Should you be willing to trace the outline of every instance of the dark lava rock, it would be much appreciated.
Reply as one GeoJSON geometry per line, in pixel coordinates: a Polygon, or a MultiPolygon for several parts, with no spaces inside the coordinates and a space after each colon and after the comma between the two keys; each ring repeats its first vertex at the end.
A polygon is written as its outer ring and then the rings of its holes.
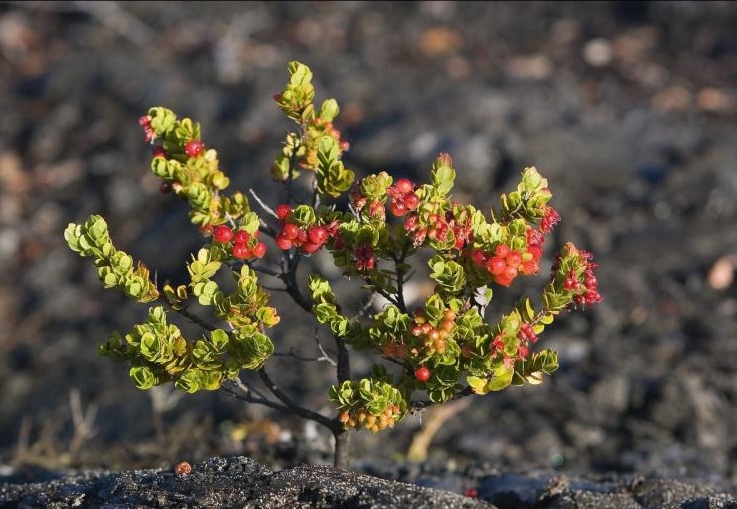
{"type": "Polygon", "coordinates": [[[419,508],[483,508],[494,507],[482,501],[455,494],[323,466],[302,466],[282,471],[273,471],[256,463],[249,458],[240,456],[232,458],[215,458],[195,465],[190,475],[182,475],[160,470],[141,470],[119,473],[82,473],[51,481],[28,484],[8,484],[0,489],[0,508],[55,508],[80,507],[122,508],[133,507],[192,508],[352,508],[414,507],[419,508]]]}
{"type": "MultiPolygon", "coordinates": [[[[411,484],[324,466],[302,466],[274,472],[245,456],[227,458],[215,458],[194,465],[191,474],[181,475],[168,470],[139,470],[119,473],[85,472],[66,475],[51,480],[47,472],[42,481],[22,484],[12,480],[0,487],[0,508],[51,508],[86,507],[117,508],[140,507],[183,508],[372,508],[530,508],[609,508],[694,509],[737,508],[737,499],[713,486],[697,481],[645,478],[640,476],[612,475],[593,478],[570,478],[563,475],[546,473],[516,474],[490,474],[476,479],[476,498],[416,485],[424,482],[420,473],[411,484]]],[[[444,476],[451,484],[456,473],[446,472],[444,476]]],[[[443,477],[438,471],[433,477],[443,477]]]]}

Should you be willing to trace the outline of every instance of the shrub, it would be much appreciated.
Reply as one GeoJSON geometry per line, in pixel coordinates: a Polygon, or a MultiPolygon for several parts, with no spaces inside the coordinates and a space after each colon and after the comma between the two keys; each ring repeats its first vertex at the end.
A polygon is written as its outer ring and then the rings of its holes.
{"type": "Polygon", "coordinates": [[[152,303],[146,320],[125,334],[114,333],[99,348],[100,355],[129,364],[132,382],[139,390],[170,382],[184,392],[225,389],[238,392],[240,398],[318,422],[328,428],[336,439],[335,466],[347,465],[349,429],[367,429],[374,432],[392,427],[408,413],[470,395],[499,391],[513,384],[538,384],[558,367],[557,354],[549,349],[535,349],[539,334],[564,310],[589,306],[600,300],[591,254],[568,242],[554,258],[550,275],[537,303],[525,295],[494,324],[485,319],[494,289],[511,286],[518,278],[539,275],[546,237],[561,217],[549,204],[552,195],[546,180],[533,168],[526,168],[516,189],[501,196],[500,206],[488,216],[473,206],[450,199],[456,173],[450,155],[441,153],[433,163],[427,184],[394,178],[384,171],[358,179],[341,161],[348,145],[334,125],[340,109],[334,98],[315,106],[311,71],[305,64],[290,62],[288,84],[274,100],[299,129],[288,133],[271,169],[271,177],[284,188],[284,202],[272,209],[254,195],[259,215],[244,192],[225,193],[230,181],[219,167],[217,152],[202,141],[199,124],[162,107],[154,107],[139,120],[147,142],[154,144],[151,171],[162,180],[162,190],[189,202],[189,217],[203,235],[203,245],[187,263],[189,282],[157,284],[147,267],[113,245],[105,220],[97,215],[67,227],[64,236],[72,250],[93,259],[103,286],[120,290],[137,303],[152,303]],[[278,310],[269,305],[269,294],[259,283],[262,275],[279,278],[295,304],[332,332],[337,352],[332,360],[338,378],[328,395],[337,411],[329,417],[302,406],[276,384],[266,368],[275,348],[267,331],[281,322],[278,310]],[[346,316],[328,278],[313,273],[307,282],[296,277],[300,260],[326,249],[345,276],[361,281],[366,292],[382,296],[387,304],[373,316],[346,316]],[[427,257],[434,291],[418,308],[408,309],[403,288],[413,272],[411,258],[421,253],[427,257]],[[349,350],[378,354],[384,363],[374,365],[371,377],[353,379],[349,367],[349,350]],[[201,338],[187,339],[170,319],[177,314],[200,325],[206,332],[201,338]],[[299,201],[293,182],[304,175],[311,179],[313,192],[307,203],[299,201]],[[255,371],[267,389],[266,394],[239,378],[243,370],[255,371]],[[215,278],[221,270],[229,271],[235,282],[233,291],[224,291],[215,278]],[[189,306],[194,300],[211,310],[209,319],[195,314],[189,306]],[[274,263],[267,263],[266,250],[273,250],[274,263]]]}

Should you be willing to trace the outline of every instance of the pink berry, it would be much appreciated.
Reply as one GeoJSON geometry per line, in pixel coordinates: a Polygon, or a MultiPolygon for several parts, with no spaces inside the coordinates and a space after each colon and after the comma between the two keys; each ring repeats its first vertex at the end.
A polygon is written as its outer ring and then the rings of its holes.
{"type": "Polygon", "coordinates": [[[186,154],[190,157],[196,157],[200,155],[204,150],[204,145],[201,141],[197,140],[192,140],[187,142],[184,150],[186,154]]]}

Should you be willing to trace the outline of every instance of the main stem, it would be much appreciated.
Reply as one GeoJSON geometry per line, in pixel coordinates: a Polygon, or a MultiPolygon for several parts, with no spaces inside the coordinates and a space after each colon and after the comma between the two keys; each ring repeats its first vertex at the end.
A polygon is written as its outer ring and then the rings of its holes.
{"type": "Polygon", "coordinates": [[[334,460],[334,467],[337,469],[348,469],[349,465],[350,451],[350,433],[346,430],[341,425],[339,429],[333,428],[332,431],[335,443],[334,460]]]}
{"type": "MultiPolygon", "coordinates": [[[[347,469],[349,465],[350,449],[350,435],[342,424],[336,420],[337,427],[332,430],[335,444],[334,467],[341,469],[347,469]]],[[[336,334],[334,338],[337,350],[337,364],[336,371],[339,386],[345,381],[350,379],[350,358],[348,349],[344,340],[336,334]]]]}

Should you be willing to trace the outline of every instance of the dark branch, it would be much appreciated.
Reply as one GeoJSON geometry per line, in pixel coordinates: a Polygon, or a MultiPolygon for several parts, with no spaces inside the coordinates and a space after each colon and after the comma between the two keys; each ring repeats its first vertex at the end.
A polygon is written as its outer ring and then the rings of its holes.
{"type": "Polygon", "coordinates": [[[338,429],[342,429],[342,424],[335,419],[331,419],[311,410],[298,405],[276,385],[266,372],[264,367],[260,367],[258,371],[259,376],[268,389],[286,406],[288,412],[299,416],[306,419],[311,420],[323,425],[333,432],[338,429]]]}

